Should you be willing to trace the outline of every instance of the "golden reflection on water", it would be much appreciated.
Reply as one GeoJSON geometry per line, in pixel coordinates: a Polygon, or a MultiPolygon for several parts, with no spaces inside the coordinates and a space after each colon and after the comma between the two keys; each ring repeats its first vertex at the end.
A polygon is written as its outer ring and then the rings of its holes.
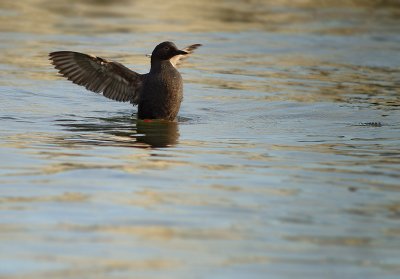
{"type": "Polygon", "coordinates": [[[50,201],[61,202],[78,202],[87,201],[87,196],[84,195],[80,193],[65,193],[59,196],[48,196],[26,197],[0,197],[0,204],[3,205],[7,203],[17,203],[46,202],[50,201]]]}
{"type": "Polygon", "coordinates": [[[162,226],[140,226],[138,225],[130,226],[74,226],[63,225],[64,229],[76,231],[76,230],[81,231],[100,232],[110,234],[122,234],[131,235],[148,240],[164,241],[179,240],[193,240],[198,239],[221,240],[223,239],[228,240],[240,240],[246,238],[246,234],[234,228],[220,229],[203,229],[199,228],[191,229],[178,229],[162,226]]]}
{"type": "MultiPolygon", "coordinates": [[[[364,23],[356,26],[330,27],[327,32],[342,34],[350,34],[354,32],[365,32],[377,22],[377,17],[386,16],[387,22],[399,15],[399,5],[397,1],[377,1],[373,0],[341,1],[315,1],[311,0],[293,1],[283,0],[266,2],[261,0],[243,1],[235,1],[234,7],[224,2],[207,0],[199,2],[191,1],[161,1],[157,0],[147,1],[130,1],[126,0],[114,1],[70,1],[66,2],[42,0],[30,0],[20,1],[2,0],[0,8],[3,9],[1,23],[3,31],[49,34],[50,33],[96,33],[121,32],[156,32],[165,31],[166,26],[170,32],[190,31],[190,32],[215,30],[222,31],[236,31],[252,29],[264,29],[272,31],[288,32],[299,32],[305,30],[303,24],[311,24],[316,20],[323,18],[327,20],[333,19],[345,21],[348,15],[345,11],[350,7],[359,9],[363,12],[367,12],[370,16],[364,23]],[[333,7],[338,10],[328,9],[333,7]]],[[[315,31],[321,32],[327,31],[316,28],[315,31]]],[[[310,25],[306,28],[310,31],[310,25]]]]}

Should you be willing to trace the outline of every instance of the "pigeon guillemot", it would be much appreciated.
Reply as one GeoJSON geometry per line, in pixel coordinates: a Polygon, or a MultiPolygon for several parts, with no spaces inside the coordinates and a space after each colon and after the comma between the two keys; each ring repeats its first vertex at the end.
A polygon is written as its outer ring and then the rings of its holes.
{"type": "Polygon", "coordinates": [[[61,51],[51,52],[49,55],[55,68],[59,70],[59,73],[76,84],[84,86],[88,90],[99,93],[108,98],[122,102],[129,102],[134,105],[138,104],[138,119],[162,119],[173,121],[177,116],[183,96],[183,88],[181,75],[176,68],[179,63],[202,44],[197,44],[191,45],[180,51],[173,42],[163,42],[155,47],[151,55],[151,68],[149,73],[145,74],[139,74],[129,69],[118,62],[110,61],[96,56],[70,51],[61,51]]]}

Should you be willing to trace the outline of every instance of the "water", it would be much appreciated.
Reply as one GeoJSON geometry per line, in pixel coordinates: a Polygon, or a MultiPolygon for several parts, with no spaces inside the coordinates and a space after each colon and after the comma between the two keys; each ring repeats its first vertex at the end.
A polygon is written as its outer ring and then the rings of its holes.
{"type": "Polygon", "coordinates": [[[399,6],[396,1],[273,1],[190,2],[170,1],[69,1],[65,2],[41,0],[13,1],[3,0],[0,5],[0,95],[0,116],[2,127],[0,131],[0,278],[294,278],[398,278],[400,271],[400,105],[399,6]],[[180,68],[186,85],[178,123],[144,123],[136,119],[136,108],[91,93],[58,77],[47,60],[47,52],[66,49],[90,53],[116,60],[141,73],[147,72],[150,63],[145,56],[156,44],[165,40],[174,40],[180,48],[196,42],[204,45],[180,68]]]}

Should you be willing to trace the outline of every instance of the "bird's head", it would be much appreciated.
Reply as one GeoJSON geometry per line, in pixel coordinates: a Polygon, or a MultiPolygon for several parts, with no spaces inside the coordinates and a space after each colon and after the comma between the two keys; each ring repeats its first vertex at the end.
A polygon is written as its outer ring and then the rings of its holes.
{"type": "Polygon", "coordinates": [[[166,41],[156,46],[151,55],[152,60],[153,59],[164,60],[168,60],[177,55],[184,55],[188,54],[188,52],[181,50],[178,49],[174,43],[166,41]]]}

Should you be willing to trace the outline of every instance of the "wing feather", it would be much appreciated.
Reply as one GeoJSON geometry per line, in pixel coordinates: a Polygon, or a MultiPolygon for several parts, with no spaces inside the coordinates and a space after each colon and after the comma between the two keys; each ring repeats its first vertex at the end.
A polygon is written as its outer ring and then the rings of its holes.
{"type": "Polygon", "coordinates": [[[117,62],[109,61],[100,57],[71,51],[57,51],[49,54],[52,63],[62,76],[76,84],[83,86],[87,89],[96,93],[101,93],[106,97],[118,101],[125,102],[129,101],[136,105],[139,101],[142,84],[145,76],[131,70],[117,62]]]}
{"type": "Polygon", "coordinates": [[[179,55],[175,56],[174,57],[170,59],[171,64],[176,68],[177,67],[194,52],[194,50],[203,45],[200,44],[195,44],[188,46],[186,48],[182,49],[188,53],[188,54],[183,55],[179,55]]]}

